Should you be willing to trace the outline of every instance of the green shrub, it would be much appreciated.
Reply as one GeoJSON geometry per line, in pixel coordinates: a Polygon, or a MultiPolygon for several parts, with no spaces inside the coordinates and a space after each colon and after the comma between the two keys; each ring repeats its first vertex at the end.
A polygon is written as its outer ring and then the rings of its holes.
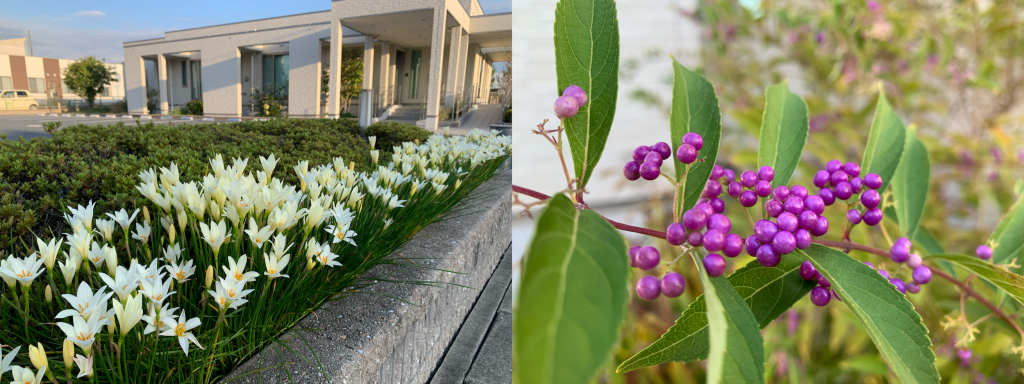
{"type": "Polygon", "coordinates": [[[502,121],[506,123],[511,123],[512,121],[512,112],[511,108],[510,108],[505,111],[502,121]]]}
{"type": "Polygon", "coordinates": [[[366,136],[376,136],[376,148],[385,151],[390,151],[393,146],[399,146],[404,142],[409,142],[417,140],[422,143],[433,133],[414,125],[404,124],[392,121],[383,121],[370,125],[366,130],[366,136]]]}
{"type": "Polygon", "coordinates": [[[200,99],[194,99],[186,104],[184,112],[189,115],[203,115],[203,101],[200,99]]]}
{"type": "Polygon", "coordinates": [[[300,183],[292,169],[298,160],[309,160],[311,164],[326,164],[339,155],[360,169],[368,162],[368,145],[354,121],[342,119],[318,120],[276,119],[272,121],[225,124],[168,125],[144,124],[80,125],[65,127],[54,133],[52,138],[0,142],[0,249],[21,248],[21,240],[34,245],[31,235],[49,236],[66,232],[63,214],[68,205],[86,204],[91,199],[104,211],[120,210],[122,206],[130,211],[145,199],[135,190],[140,171],[153,167],[165,167],[171,162],[177,163],[183,179],[194,179],[207,173],[207,160],[221,154],[227,163],[233,158],[249,158],[248,169],[260,168],[258,157],[273,154],[281,160],[273,175],[293,184],[300,183]]]}

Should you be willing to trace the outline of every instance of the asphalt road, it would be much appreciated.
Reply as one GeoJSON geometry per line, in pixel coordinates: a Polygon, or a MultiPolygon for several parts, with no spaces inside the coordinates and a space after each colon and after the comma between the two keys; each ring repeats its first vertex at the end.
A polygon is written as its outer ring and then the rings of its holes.
{"type": "MultiPolygon", "coordinates": [[[[24,115],[8,115],[6,116],[0,116],[0,134],[7,134],[6,140],[18,140],[19,137],[24,137],[26,140],[38,137],[50,137],[50,135],[43,130],[43,122],[61,121],[63,127],[79,124],[86,124],[90,125],[103,124],[114,124],[119,121],[123,121],[127,124],[136,124],[133,118],[82,117],[67,117],[24,115]]],[[[154,124],[168,124],[172,122],[175,124],[191,124],[210,123],[197,120],[188,121],[174,120],[167,120],[153,119],[154,124]]],[[[143,120],[147,122],[150,120],[143,120]]]]}

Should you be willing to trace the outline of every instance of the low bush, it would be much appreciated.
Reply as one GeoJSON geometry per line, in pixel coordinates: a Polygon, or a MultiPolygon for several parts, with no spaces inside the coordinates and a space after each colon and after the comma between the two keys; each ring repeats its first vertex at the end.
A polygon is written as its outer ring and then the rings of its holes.
{"type": "Polygon", "coordinates": [[[376,136],[376,148],[386,151],[390,151],[395,146],[399,146],[404,142],[410,142],[418,140],[422,144],[432,133],[415,125],[404,124],[392,121],[383,121],[371,125],[366,128],[366,136],[376,136]]]}
{"type": "Polygon", "coordinates": [[[186,104],[184,110],[186,114],[191,115],[203,115],[203,101],[200,99],[194,99],[186,104]]]}
{"type": "Polygon", "coordinates": [[[510,108],[506,110],[505,114],[504,112],[503,120],[502,121],[506,123],[511,123],[512,121],[512,109],[510,108]]]}
{"type": "MultiPolygon", "coordinates": [[[[67,232],[63,218],[64,206],[95,201],[98,208],[104,211],[125,208],[131,210],[142,200],[134,188],[141,170],[176,162],[183,178],[192,179],[204,175],[209,170],[206,160],[219,154],[226,158],[250,158],[275,153],[284,164],[294,164],[298,159],[309,160],[311,164],[325,164],[340,156],[361,170],[368,161],[368,144],[360,135],[356,123],[350,120],[308,120],[287,119],[259,122],[244,122],[232,124],[163,125],[147,124],[78,125],[66,127],[54,133],[52,138],[0,142],[0,249],[12,251],[22,246],[20,239],[27,239],[32,235],[45,236],[67,232]]],[[[287,183],[299,184],[296,175],[289,170],[276,175],[287,183]]]]}

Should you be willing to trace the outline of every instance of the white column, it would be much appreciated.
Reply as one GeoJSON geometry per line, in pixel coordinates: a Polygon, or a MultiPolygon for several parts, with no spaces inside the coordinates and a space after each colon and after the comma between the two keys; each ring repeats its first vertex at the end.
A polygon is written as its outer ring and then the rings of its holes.
{"type": "Polygon", "coordinates": [[[159,97],[159,108],[162,114],[168,114],[170,113],[168,105],[168,89],[169,85],[167,79],[167,63],[165,55],[159,54],[157,57],[159,97]]]}
{"type": "Polygon", "coordinates": [[[241,48],[236,47],[234,50],[234,55],[235,71],[233,74],[232,86],[235,100],[234,107],[232,112],[235,117],[242,117],[242,99],[241,92],[242,94],[241,74],[243,73],[241,53],[241,48]]]}
{"type": "Polygon", "coordinates": [[[448,70],[446,79],[445,104],[448,107],[452,107],[455,102],[455,95],[458,89],[457,85],[458,83],[459,59],[462,43],[463,34],[461,26],[456,26],[451,28],[451,37],[449,47],[449,57],[447,63],[448,70]]]}
{"type": "Polygon", "coordinates": [[[382,42],[380,61],[379,92],[380,92],[379,101],[384,105],[390,104],[386,98],[388,97],[389,93],[394,91],[392,85],[389,81],[390,77],[389,73],[391,64],[390,54],[391,52],[391,44],[388,42],[382,42]]]}
{"type": "Polygon", "coordinates": [[[468,55],[464,73],[466,77],[463,88],[463,92],[467,95],[470,100],[475,103],[477,102],[477,95],[475,86],[478,82],[480,77],[480,69],[479,46],[476,44],[470,44],[468,51],[468,55]]]}
{"type": "Polygon", "coordinates": [[[375,35],[366,35],[364,40],[363,67],[363,72],[362,89],[360,93],[359,112],[359,127],[365,127],[371,124],[371,119],[373,116],[372,106],[373,88],[372,80],[373,82],[374,46],[375,35]]]}
{"type": "Polygon", "coordinates": [[[484,100],[489,102],[490,98],[491,80],[493,76],[493,63],[486,60],[483,62],[484,68],[483,67],[484,76],[480,85],[481,89],[481,96],[484,100]]]}
{"type": "Polygon", "coordinates": [[[389,72],[388,84],[391,84],[395,89],[394,102],[397,104],[401,104],[401,96],[398,92],[399,81],[396,81],[396,78],[398,78],[396,65],[397,61],[397,46],[391,45],[389,72]]]}
{"type": "Polygon", "coordinates": [[[441,5],[434,9],[433,29],[431,39],[431,48],[427,92],[426,118],[424,128],[430,130],[436,130],[438,126],[438,115],[440,99],[440,87],[444,48],[444,37],[447,12],[443,2],[441,5]]]}
{"type": "Polygon", "coordinates": [[[328,114],[328,118],[338,118],[341,109],[340,102],[340,90],[341,86],[340,79],[340,72],[342,56],[342,46],[341,48],[342,39],[341,20],[333,20],[331,24],[330,65],[328,72],[329,80],[328,106],[327,104],[328,114]]]}
{"type": "Polygon", "coordinates": [[[454,93],[456,93],[457,101],[461,102],[467,99],[463,93],[466,74],[467,54],[468,52],[469,38],[468,34],[463,34],[461,38],[461,45],[459,46],[459,50],[457,76],[454,93]]]}
{"type": "Polygon", "coordinates": [[[148,113],[146,99],[145,60],[140,56],[136,56],[137,59],[130,57],[126,57],[124,68],[125,86],[129,112],[135,114],[143,114],[148,113]]]}

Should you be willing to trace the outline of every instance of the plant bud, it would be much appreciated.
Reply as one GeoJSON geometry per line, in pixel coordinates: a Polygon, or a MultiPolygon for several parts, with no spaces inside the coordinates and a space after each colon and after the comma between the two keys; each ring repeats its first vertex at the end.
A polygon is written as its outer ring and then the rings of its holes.
{"type": "Polygon", "coordinates": [[[143,215],[145,222],[145,224],[149,224],[151,220],[150,219],[150,215],[148,209],[148,207],[143,207],[143,215]]]}
{"type": "Polygon", "coordinates": [[[169,244],[173,244],[175,242],[176,230],[175,232],[175,227],[173,224],[167,227],[167,228],[169,244]]]}
{"type": "Polygon", "coordinates": [[[45,301],[48,303],[52,303],[52,290],[50,285],[47,285],[45,289],[45,301]]]}
{"type": "Polygon", "coordinates": [[[111,316],[110,321],[107,325],[107,330],[110,335],[112,335],[116,333],[117,332],[117,328],[115,322],[115,318],[111,316]]]}
{"type": "Polygon", "coordinates": [[[375,149],[376,136],[369,136],[368,138],[370,149],[373,150],[375,149]]]}
{"type": "Polygon", "coordinates": [[[312,270],[315,264],[312,258],[308,258],[307,261],[307,270],[312,270]]]}
{"type": "Polygon", "coordinates": [[[75,355],[75,346],[73,342],[69,339],[65,339],[63,342],[63,360],[66,370],[70,371],[74,364],[73,359],[75,355]]]}
{"type": "Polygon", "coordinates": [[[207,269],[205,279],[205,286],[207,290],[211,289],[212,283],[213,285],[214,272],[214,268],[211,264],[207,269]]]}
{"type": "Polygon", "coordinates": [[[42,344],[38,342],[37,346],[29,345],[29,356],[32,363],[34,367],[38,370],[48,366],[48,362],[47,360],[45,351],[42,344]]]}

